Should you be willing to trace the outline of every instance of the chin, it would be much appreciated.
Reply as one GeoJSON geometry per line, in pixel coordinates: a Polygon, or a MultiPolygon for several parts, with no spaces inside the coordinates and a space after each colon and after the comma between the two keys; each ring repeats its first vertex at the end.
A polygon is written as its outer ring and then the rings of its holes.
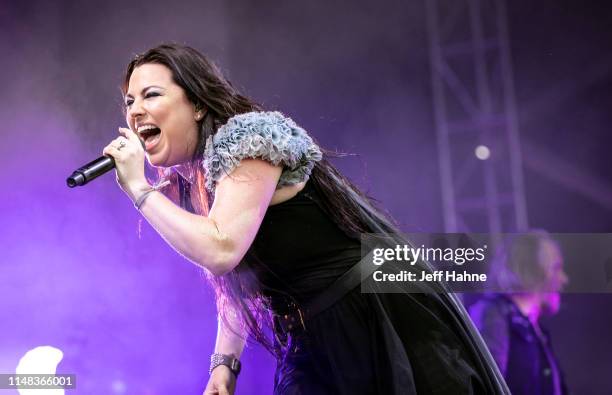
{"type": "Polygon", "coordinates": [[[146,158],[148,162],[152,167],[161,168],[165,168],[173,166],[174,165],[170,162],[168,158],[163,157],[161,152],[156,152],[152,154],[146,153],[146,158]]]}
{"type": "Polygon", "coordinates": [[[148,162],[150,166],[157,168],[166,167],[156,161],[151,155],[147,154],[146,156],[147,162],[148,162]]]}

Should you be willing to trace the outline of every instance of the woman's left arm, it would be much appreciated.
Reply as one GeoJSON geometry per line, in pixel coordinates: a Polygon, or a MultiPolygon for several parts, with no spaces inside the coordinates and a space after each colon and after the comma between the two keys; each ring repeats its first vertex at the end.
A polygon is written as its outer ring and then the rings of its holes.
{"type": "MultiPolygon", "coordinates": [[[[141,214],[172,248],[189,260],[216,275],[222,275],[232,270],[242,259],[253,241],[272,198],[282,171],[281,166],[275,166],[265,161],[256,159],[245,159],[231,174],[218,181],[215,192],[215,200],[208,217],[193,214],[176,205],[164,195],[158,192],[152,193],[141,207],[141,214]]],[[[122,133],[130,142],[119,152],[112,143],[105,148],[104,153],[115,157],[118,181],[121,187],[133,201],[148,187],[142,166],[142,177],[137,170],[140,161],[138,149],[143,150],[137,137],[128,133],[122,133]]]]}

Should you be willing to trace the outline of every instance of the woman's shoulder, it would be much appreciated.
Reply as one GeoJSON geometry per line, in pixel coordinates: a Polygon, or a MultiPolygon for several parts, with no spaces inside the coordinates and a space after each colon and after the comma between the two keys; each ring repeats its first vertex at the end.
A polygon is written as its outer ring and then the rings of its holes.
{"type": "Polygon", "coordinates": [[[207,176],[207,185],[212,191],[215,182],[238,166],[241,160],[248,158],[256,158],[265,160],[275,165],[282,165],[284,169],[278,186],[291,185],[307,180],[314,164],[322,158],[321,150],[304,129],[299,126],[289,117],[277,111],[258,111],[239,114],[232,117],[211,136],[207,139],[204,160],[204,165],[207,176]]]}
{"type": "Polygon", "coordinates": [[[243,137],[257,135],[267,138],[279,143],[290,140],[290,138],[299,139],[299,138],[310,139],[307,132],[289,117],[278,111],[253,111],[232,116],[226,123],[219,128],[212,138],[212,144],[220,144],[228,140],[239,140],[243,137]]]}

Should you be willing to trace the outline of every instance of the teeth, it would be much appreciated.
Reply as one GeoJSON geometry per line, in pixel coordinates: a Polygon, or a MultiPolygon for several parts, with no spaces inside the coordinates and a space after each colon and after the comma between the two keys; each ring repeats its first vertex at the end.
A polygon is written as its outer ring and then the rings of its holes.
{"type": "Polygon", "coordinates": [[[154,125],[145,125],[138,127],[138,133],[141,133],[147,130],[155,129],[158,128],[154,125]]]}

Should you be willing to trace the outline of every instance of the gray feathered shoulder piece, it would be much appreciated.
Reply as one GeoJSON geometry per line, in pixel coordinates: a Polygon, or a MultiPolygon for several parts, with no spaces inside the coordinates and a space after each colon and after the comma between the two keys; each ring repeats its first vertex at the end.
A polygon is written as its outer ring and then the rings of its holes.
{"type": "Polygon", "coordinates": [[[250,112],[234,116],[213,135],[207,139],[203,164],[206,177],[206,187],[210,192],[214,192],[216,182],[233,171],[244,158],[256,158],[265,160],[275,165],[283,165],[283,170],[277,188],[287,185],[291,185],[307,180],[316,162],[322,159],[322,154],[319,148],[313,141],[309,135],[290,118],[279,112],[250,112]]]}

